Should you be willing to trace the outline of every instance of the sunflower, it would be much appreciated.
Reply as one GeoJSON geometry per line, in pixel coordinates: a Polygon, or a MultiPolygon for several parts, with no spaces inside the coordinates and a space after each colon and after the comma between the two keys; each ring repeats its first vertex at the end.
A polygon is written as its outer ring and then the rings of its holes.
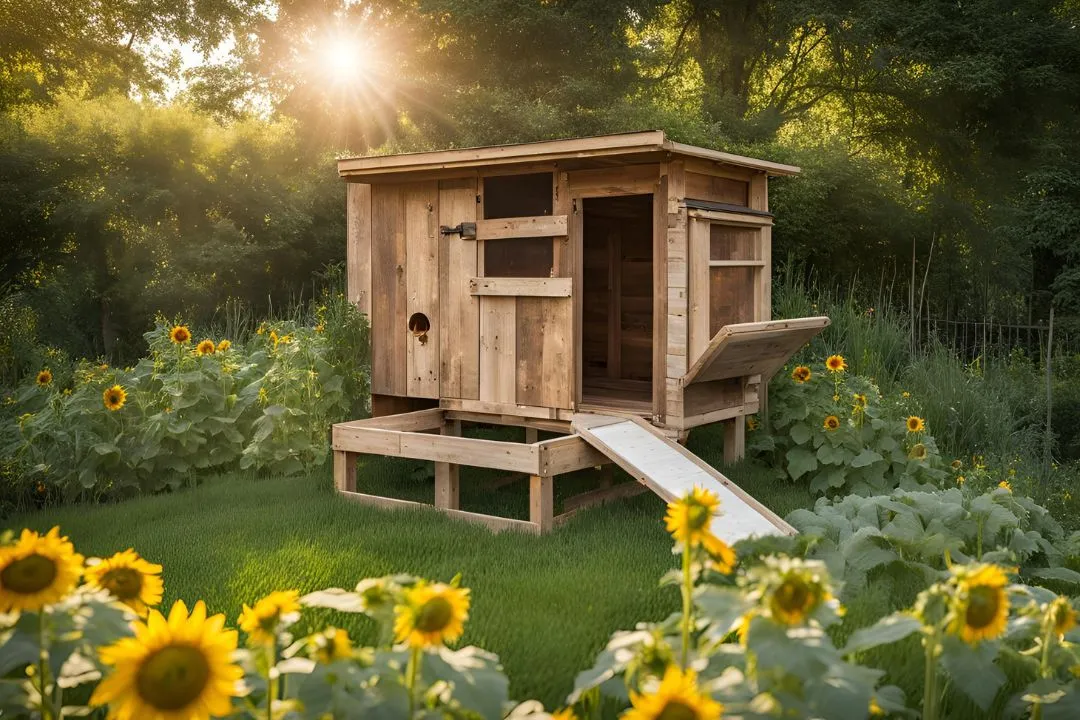
{"type": "Polygon", "coordinates": [[[231,342],[227,339],[222,339],[217,345],[217,352],[225,352],[231,348],[231,342]]]}
{"type": "Polygon", "coordinates": [[[711,491],[695,486],[682,498],[668,504],[665,520],[667,529],[677,542],[693,546],[699,544],[706,535],[710,534],[709,527],[711,519],[718,513],[720,503],[718,497],[711,491]]]}
{"type": "Polygon", "coordinates": [[[758,429],[759,425],[757,419],[752,416],[747,416],[746,421],[746,427],[748,431],[754,431],[758,429]]]}
{"type": "Polygon", "coordinates": [[[810,368],[806,366],[796,366],[792,372],[791,377],[797,383],[801,384],[807,382],[812,376],[812,372],[810,368]]]}
{"type": "Polygon", "coordinates": [[[702,544],[709,556],[712,569],[723,574],[732,574],[737,561],[737,557],[733,549],[725,542],[710,533],[706,533],[702,540],[702,544]]]}
{"type": "Polygon", "coordinates": [[[901,392],[901,397],[905,399],[910,398],[911,396],[910,392],[906,391],[901,392]]]}
{"type": "Polygon", "coordinates": [[[41,387],[45,387],[51,384],[53,380],[53,376],[50,370],[46,368],[38,372],[36,376],[36,384],[41,387]]]}
{"type": "Polygon", "coordinates": [[[273,344],[276,347],[279,341],[279,337],[276,332],[272,330],[269,334],[269,339],[273,344]]]}
{"type": "Polygon", "coordinates": [[[912,415],[907,418],[906,423],[906,428],[909,433],[915,433],[922,432],[925,428],[925,422],[923,418],[912,415]]]}
{"type": "Polygon", "coordinates": [[[83,556],[75,552],[67,537],[61,537],[58,525],[44,535],[28,529],[23,529],[19,539],[11,545],[0,547],[0,613],[24,610],[38,612],[43,607],[63,599],[76,585],[82,572],[83,556]]]}
{"type": "Polygon", "coordinates": [[[963,462],[959,459],[955,459],[950,464],[951,468],[955,471],[959,471],[963,466],[963,462]]]}
{"type": "Polygon", "coordinates": [[[103,401],[106,408],[111,411],[116,411],[122,408],[126,401],[127,394],[123,387],[119,385],[115,385],[103,391],[103,401]]]}
{"type": "Polygon", "coordinates": [[[163,583],[161,578],[162,566],[148,562],[141,558],[132,548],[118,553],[89,567],[86,571],[86,579],[91,586],[107,590],[118,600],[131,608],[141,617],[145,617],[148,611],[148,606],[154,606],[160,603],[163,595],[163,583]]]}
{"type": "Polygon", "coordinates": [[[170,339],[173,343],[180,344],[185,344],[189,342],[191,338],[191,332],[185,325],[176,325],[171,330],[169,334],[170,339]]]}
{"type": "Polygon", "coordinates": [[[252,608],[245,604],[239,619],[240,628],[248,635],[250,643],[268,646],[275,641],[280,623],[293,621],[300,610],[299,593],[293,589],[288,591],[276,591],[259,600],[252,608]]]}
{"type": "Polygon", "coordinates": [[[396,640],[407,644],[413,648],[431,647],[455,641],[462,635],[470,604],[468,589],[458,588],[443,584],[420,583],[405,591],[403,603],[395,608],[394,632],[396,640]]]}
{"type": "Polygon", "coordinates": [[[999,482],[998,487],[1007,491],[1011,493],[1012,491],[1011,484],[1007,480],[1003,480],[999,482]]]}
{"type": "Polygon", "coordinates": [[[577,717],[571,708],[564,708],[564,709],[551,713],[551,720],[577,720],[577,717]]]}
{"type": "Polygon", "coordinates": [[[216,350],[216,345],[211,339],[205,339],[196,346],[196,353],[203,356],[213,354],[216,350]]]}
{"type": "Polygon", "coordinates": [[[783,625],[791,626],[804,624],[810,616],[814,614],[821,605],[833,599],[822,570],[809,563],[792,560],[781,560],[770,564],[774,572],[767,582],[763,600],[769,614],[774,621],[783,625]]]}
{"type": "Polygon", "coordinates": [[[853,393],[853,402],[855,407],[861,408],[865,408],[868,403],[866,394],[862,393],[853,393]]]}
{"type": "Polygon", "coordinates": [[[829,371],[835,373],[839,373],[845,371],[847,366],[843,356],[835,354],[828,357],[826,361],[826,366],[829,371]]]}
{"type": "Polygon", "coordinates": [[[961,568],[957,571],[957,589],[953,602],[954,619],[950,630],[968,643],[977,643],[982,640],[996,638],[1005,631],[1009,612],[1009,603],[1005,588],[1008,582],[1005,572],[996,565],[983,564],[961,568]]]}
{"type": "Polygon", "coordinates": [[[823,427],[828,431],[836,431],[841,425],[841,420],[835,415],[829,415],[824,418],[823,427]]]}
{"type": "Polygon", "coordinates": [[[1048,612],[1050,621],[1052,622],[1055,633],[1060,637],[1074,628],[1077,624],[1077,615],[1068,598],[1062,597],[1058,597],[1049,605],[1048,612]]]}
{"type": "Polygon", "coordinates": [[[654,692],[641,694],[631,691],[630,696],[632,708],[621,717],[625,720],[667,720],[672,717],[681,720],[718,720],[721,716],[723,706],[698,689],[695,671],[690,670],[684,671],[674,664],[667,668],[660,684],[654,692]]]}
{"type": "Polygon", "coordinates": [[[237,631],[224,628],[225,617],[222,613],[208,618],[205,604],[201,601],[196,603],[190,615],[184,602],[176,601],[167,619],[159,612],[151,609],[147,622],[136,622],[134,637],[127,637],[99,650],[101,663],[115,667],[113,672],[98,685],[90,700],[91,705],[110,705],[109,718],[117,720],[203,720],[228,714],[244,671],[230,659],[237,647],[237,631]]]}
{"type": "Polygon", "coordinates": [[[924,443],[917,443],[910,448],[908,455],[909,459],[921,461],[926,459],[928,455],[928,451],[924,443]]]}
{"type": "Polygon", "coordinates": [[[326,664],[353,657],[353,647],[349,637],[347,631],[330,626],[308,639],[308,644],[310,655],[320,662],[326,664]]]}
{"type": "Polygon", "coordinates": [[[956,480],[957,485],[961,485],[961,486],[966,482],[966,478],[962,475],[957,475],[956,480]]]}

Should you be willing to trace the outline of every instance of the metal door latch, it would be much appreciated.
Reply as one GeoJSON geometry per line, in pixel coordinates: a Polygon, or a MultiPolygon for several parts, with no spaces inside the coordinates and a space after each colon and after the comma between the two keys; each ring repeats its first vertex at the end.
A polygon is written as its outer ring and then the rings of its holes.
{"type": "Polygon", "coordinates": [[[475,239],[477,231],[475,222],[463,222],[454,227],[444,226],[440,226],[440,233],[443,235],[459,234],[462,239],[475,239]]]}

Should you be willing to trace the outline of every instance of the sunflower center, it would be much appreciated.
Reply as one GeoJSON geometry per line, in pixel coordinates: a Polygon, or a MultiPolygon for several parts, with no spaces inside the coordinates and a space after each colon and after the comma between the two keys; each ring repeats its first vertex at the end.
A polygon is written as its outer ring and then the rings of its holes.
{"type": "Polygon", "coordinates": [[[53,582],[57,575],[58,569],[55,561],[49,558],[35,553],[9,564],[0,574],[0,584],[4,589],[21,594],[33,594],[45,589],[53,582]]]}
{"type": "Polygon", "coordinates": [[[690,529],[696,531],[705,528],[710,518],[710,513],[708,508],[702,505],[692,504],[687,508],[687,524],[690,529]]]}
{"type": "Polygon", "coordinates": [[[995,588],[986,585],[973,587],[969,591],[969,601],[965,617],[967,625],[974,628],[983,628],[991,624],[997,616],[999,605],[999,591],[995,588]]]}
{"type": "Polygon", "coordinates": [[[656,716],[656,720],[696,720],[698,716],[697,710],[679,700],[668,700],[661,712],[656,716]]]}
{"type": "Polygon", "coordinates": [[[803,611],[809,603],[810,599],[810,590],[805,583],[798,580],[788,579],[777,590],[775,594],[777,605],[785,611],[790,613],[803,611]]]}
{"type": "Polygon", "coordinates": [[[444,629],[450,622],[453,616],[453,609],[449,601],[441,597],[436,597],[429,600],[422,606],[417,614],[416,625],[417,629],[423,632],[438,632],[444,629]]]}
{"type": "Polygon", "coordinates": [[[195,647],[179,645],[169,645],[155,652],[147,658],[137,672],[136,685],[138,693],[143,700],[158,710],[175,711],[186,707],[199,697],[207,685],[210,675],[210,666],[203,652],[195,647]]]}
{"type": "Polygon", "coordinates": [[[106,572],[102,579],[102,585],[113,595],[121,600],[131,600],[139,597],[143,583],[143,575],[133,568],[119,568],[106,572]]]}

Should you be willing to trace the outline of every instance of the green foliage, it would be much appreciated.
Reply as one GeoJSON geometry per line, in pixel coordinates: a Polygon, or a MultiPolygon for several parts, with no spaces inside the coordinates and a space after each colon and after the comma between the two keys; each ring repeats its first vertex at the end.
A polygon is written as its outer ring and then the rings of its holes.
{"type": "Polygon", "coordinates": [[[798,509],[787,516],[787,520],[809,539],[809,556],[825,561],[833,575],[843,579],[846,600],[853,601],[866,587],[868,581],[885,573],[911,572],[931,582],[952,563],[983,561],[1019,566],[1022,574],[1039,583],[1038,578],[1059,579],[1074,590],[1080,587],[1080,575],[1064,569],[1073,552],[1062,529],[1047,510],[1026,497],[1001,488],[979,495],[965,494],[959,487],[943,491],[927,492],[896,490],[889,494],[864,497],[852,494],[841,499],[820,498],[812,510],[798,509]]]}
{"type": "Polygon", "coordinates": [[[855,493],[865,495],[886,492],[897,487],[916,489],[939,484],[946,477],[934,438],[925,430],[909,431],[906,423],[918,410],[910,397],[882,397],[877,387],[866,378],[828,370],[824,365],[805,365],[796,367],[770,383],[768,431],[753,431],[746,448],[794,481],[806,482],[811,492],[817,494],[855,493]]]}
{"type": "Polygon", "coordinates": [[[155,329],[144,336],[151,352],[133,366],[122,369],[82,361],[68,378],[59,374],[44,388],[30,379],[15,391],[2,435],[5,452],[16,465],[14,486],[5,490],[7,503],[20,504],[35,496],[73,501],[125,497],[140,492],[156,492],[194,483],[197,476],[237,469],[293,475],[328,456],[327,426],[357,412],[367,396],[367,322],[342,296],[331,296],[315,308],[311,325],[282,322],[266,326],[244,343],[196,336],[180,344],[169,338],[173,325],[160,318],[155,329]],[[109,410],[103,395],[116,386],[126,395],[121,408],[109,410]],[[208,339],[213,351],[203,355],[196,346],[208,339]]]}

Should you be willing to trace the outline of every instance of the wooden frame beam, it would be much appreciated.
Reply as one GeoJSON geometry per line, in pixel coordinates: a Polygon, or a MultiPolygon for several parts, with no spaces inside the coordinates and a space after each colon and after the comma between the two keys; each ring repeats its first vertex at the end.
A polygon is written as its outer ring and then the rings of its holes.
{"type": "Polygon", "coordinates": [[[572,292],[572,278],[566,277],[538,278],[510,278],[486,277],[484,278],[471,278],[468,282],[470,294],[476,296],[519,296],[542,297],[570,297],[572,292]]]}
{"type": "Polygon", "coordinates": [[[568,234],[568,219],[566,215],[535,216],[478,220],[475,239],[479,241],[540,237],[564,236],[568,234]]]}

